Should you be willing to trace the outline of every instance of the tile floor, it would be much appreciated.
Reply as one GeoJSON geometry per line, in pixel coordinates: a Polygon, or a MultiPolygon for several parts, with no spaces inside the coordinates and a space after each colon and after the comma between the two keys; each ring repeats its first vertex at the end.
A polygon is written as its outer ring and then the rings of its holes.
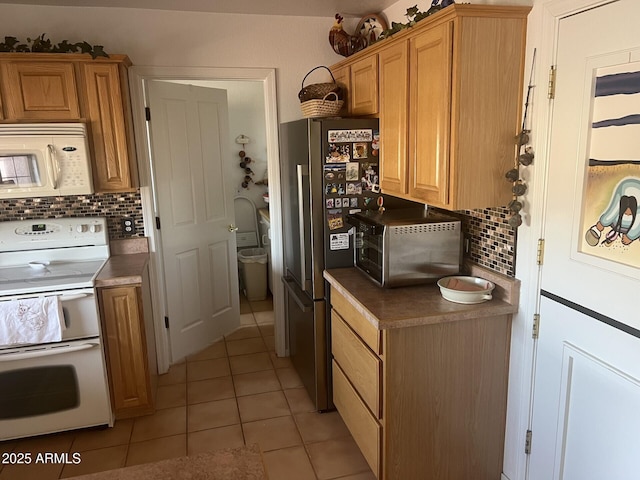
{"type": "Polygon", "coordinates": [[[39,453],[79,453],[82,461],[76,465],[60,463],[33,463],[29,465],[0,465],[0,480],[58,479],[224,448],[256,443],[261,447],[269,480],[375,480],[373,475],[337,412],[317,414],[288,358],[278,358],[274,351],[273,311],[271,301],[250,302],[243,300],[241,304],[241,328],[215,344],[171,368],[168,373],[159,377],[156,403],[157,411],[152,415],[118,421],[112,429],[90,429],[0,443],[0,452],[30,452],[33,458],[39,453]]]}

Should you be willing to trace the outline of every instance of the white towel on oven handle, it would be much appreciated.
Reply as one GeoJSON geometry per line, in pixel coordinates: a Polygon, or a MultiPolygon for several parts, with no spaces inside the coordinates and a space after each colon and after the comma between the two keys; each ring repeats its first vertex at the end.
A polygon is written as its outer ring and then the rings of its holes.
{"type": "Polygon", "coordinates": [[[47,297],[25,298],[0,302],[0,345],[8,345],[31,344],[58,342],[62,340],[62,332],[65,328],[64,318],[60,296],[45,296],[47,297]]]}

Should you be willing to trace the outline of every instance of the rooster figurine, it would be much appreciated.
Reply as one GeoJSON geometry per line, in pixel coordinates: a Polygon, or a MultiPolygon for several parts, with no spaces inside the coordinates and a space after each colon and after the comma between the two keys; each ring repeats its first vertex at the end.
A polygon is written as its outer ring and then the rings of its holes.
{"type": "Polygon", "coordinates": [[[361,36],[350,35],[344,31],[342,23],[343,17],[336,13],[335,18],[336,20],[329,33],[329,41],[334,51],[342,56],[347,57],[361,50],[367,46],[367,40],[361,36]]]}

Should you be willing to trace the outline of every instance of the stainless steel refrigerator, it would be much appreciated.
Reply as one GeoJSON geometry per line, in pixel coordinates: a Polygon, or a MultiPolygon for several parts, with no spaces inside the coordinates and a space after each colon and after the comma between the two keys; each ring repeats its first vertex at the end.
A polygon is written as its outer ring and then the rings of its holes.
{"type": "Polygon", "coordinates": [[[281,124],[280,131],[285,266],[283,280],[285,287],[289,350],[292,362],[318,411],[332,409],[330,381],[330,332],[328,290],[322,275],[324,269],[352,266],[354,262],[353,237],[345,218],[347,214],[378,207],[379,192],[378,119],[307,119],[281,124]]]}

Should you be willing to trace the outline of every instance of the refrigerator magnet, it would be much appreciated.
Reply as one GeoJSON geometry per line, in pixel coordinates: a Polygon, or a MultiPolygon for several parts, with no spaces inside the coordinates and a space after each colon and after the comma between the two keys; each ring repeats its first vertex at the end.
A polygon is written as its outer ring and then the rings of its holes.
{"type": "Polygon", "coordinates": [[[334,199],[332,198],[327,198],[326,201],[326,208],[329,209],[333,209],[334,207],[334,199]]]}
{"type": "Polygon", "coordinates": [[[329,152],[326,158],[326,163],[348,163],[351,159],[351,144],[343,145],[335,145],[331,144],[333,145],[329,145],[329,152]]]}
{"type": "Polygon", "coordinates": [[[350,205],[348,205],[352,208],[357,208],[358,206],[358,198],[356,197],[352,197],[354,198],[350,198],[350,205]]]}
{"type": "Polygon", "coordinates": [[[345,164],[327,164],[323,166],[324,173],[324,177],[327,182],[335,182],[340,180],[344,181],[345,175],[345,164]]]}
{"type": "Polygon", "coordinates": [[[359,163],[357,162],[350,162],[346,164],[346,167],[345,178],[347,182],[354,182],[358,181],[359,175],[359,163]]]}
{"type": "Polygon", "coordinates": [[[379,133],[377,131],[373,133],[373,138],[371,144],[371,153],[373,157],[377,157],[379,153],[379,142],[380,138],[379,133]]]}
{"type": "Polygon", "coordinates": [[[371,142],[373,138],[373,129],[352,129],[350,130],[328,130],[328,139],[329,143],[336,143],[359,142],[371,142]]]}
{"type": "Polygon", "coordinates": [[[338,233],[336,234],[330,234],[330,250],[349,250],[349,233],[338,233]]]}
{"type": "Polygon", "coordinates": [[[337,208],[342,208],[343,206],[343,199],[341,198],[335,198],[334,203],[334,207],[337,208]]]}
{"type": "Polygon", "coordinates": [[[361,159],[368,158],[368,144],[363,142],[361,143],[354,143],[353,146],[353,158],[356,159],[361,159]]]}
{"type": "Polygon", "coordinates": [[[362,184],[360,183],[347,183],[346,188],[346,194],[349,195],[361,195],[362,193],[362,184]]]}
{"type": "Polygon", "coordinates": [[[362,173],[361,182],[363,191],[374,191],[374,185],[376,186],[376,190],[379,191],[379,184],[378,165],[369,163],[362,163],[362,173]]]}
{"type": "Polygon", "coordinates": [[[328,211],[327,216],[327,221],[329,230],[336,230],[344,227],[344,221],[340,210],[334,210],[332,211],[328,211]]]}

